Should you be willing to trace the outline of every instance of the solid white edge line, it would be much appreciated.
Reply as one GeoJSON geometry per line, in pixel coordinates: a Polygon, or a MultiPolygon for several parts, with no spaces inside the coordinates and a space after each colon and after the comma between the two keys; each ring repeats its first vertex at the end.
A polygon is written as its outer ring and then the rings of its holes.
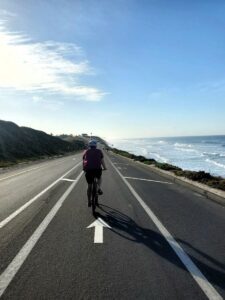
{"type": "Polygon", "coordinates": [[[12,261],[5,270],[0,276],[0,297],[1,297],[16,274],[32,250],[35,245],[38,241],[48,226],[59,210],[62,205],[82,176],[83,175],[83,171],[82,171],[75,182],[70,185],[70,186],[60,198],[38,227],[30,237],[12,261]]]}
{"type": "Polygon", "coordinates": [[[39,169],[45,166],[40,166],[38,167],[33,168],[26,170],[22,171],[12,175],[6,177],[0,178],[0,182],[1,181],[14,177],[24,173],[26,173],[30,171],[39,169]]]}
{"type": "Polygon", "coordinates": [[[123,178],[127,179],[131,179],[135,180],[146,181],[160,183],[169,184],[173,184],[173,183],[162,181],[153,180],[141,178],[131,177],[124,176],[126,177],[123,178]]]}
{"type": "Polygon", "coordinates": [[[0,229],[4,227],[6,225],[19,214],[29,206],[41,196],[55,185],[62,179],[81,164],[83,162],[81,162],[77,164],[71,169],[55,181],[42,191],[38,194],[23,205],[15,211],[12,213],[6,218],[0,222],[0,229]]]}
{"type": "Polygon", "coordinates": [[[137,193],[130,184],[123,176],[119,170],[115,167],[113,163],[109,160],[111,164],[116,171],[122,179],[125,184],[126,184],[130,191],[154,223],[164,237],[175,252],[184,265],[190,273],[191,275],[205,294],[210,300],[224,300],[221,296],[207,279],[182,248],[165,227],[143,200],[137,193]]]}
{"type": "MultiPolygon", "coordinates": [[[[28,172],[42,168],[46,166],[48,166],[49,163],[53,162],[55,161],[48,161],[48,162],[44,162],[42,166],[41,164],[41,166],[29,169],[13,174],[6,177],[0,178],[0,182],[1,181],[17,176],[28,172]]],[[[56,166],[67,160],[67,157],[66,159],[60,160],[61,161],[57,164],[53,166],[56,166]]],[[[75,159],[77,158],[73,159],[73,160],[77,160],[75,159]]]]}

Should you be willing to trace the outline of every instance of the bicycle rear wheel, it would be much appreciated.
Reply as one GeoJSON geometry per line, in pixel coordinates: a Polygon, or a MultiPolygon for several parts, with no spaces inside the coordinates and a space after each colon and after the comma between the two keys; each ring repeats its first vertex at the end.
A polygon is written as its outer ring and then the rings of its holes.
{"type": "Polygon", "coordinates": [[[92,188],[92,209],[93,213],[95,212],[97,201],[98,203],[98,199],[97,184],[97,178],[94,178],[92,188]]]}

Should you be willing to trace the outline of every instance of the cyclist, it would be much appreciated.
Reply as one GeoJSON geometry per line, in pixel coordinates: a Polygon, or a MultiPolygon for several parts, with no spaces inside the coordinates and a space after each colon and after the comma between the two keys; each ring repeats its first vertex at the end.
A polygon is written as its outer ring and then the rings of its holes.
{"type": "Polygon", "coordinates": [[[88,198],[88,206],[91,206],[91,186],[94,178],[95,176],[98,180],[98,194],[102,196],[103,193],[101,189],[101,184],[102,166],[104,170],[106,170],[106,166],[104,161],[104,157],[102,151],[99,149],[97,149],[97,141],[92,139],[89,143],[89,149],[86,150],[83,155],[83,169],[85,173],[86,180],[88,184],[87,194],[88,198]]]}

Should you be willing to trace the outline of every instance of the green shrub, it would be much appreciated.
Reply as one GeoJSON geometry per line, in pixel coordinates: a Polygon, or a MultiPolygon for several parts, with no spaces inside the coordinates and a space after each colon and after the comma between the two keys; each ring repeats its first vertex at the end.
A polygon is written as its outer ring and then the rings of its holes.
{"type": "Polygon", "coordinates": [[[186,171],[186,177],[192,180],[197,181],[206,181],[212,179],[213,177],[212,175],[203,171],[193,172],[195,171],[186,171]]]}
{"type": "Polygon", "coordinates": [[[146,158],[145,157],[140,155],[138,156],[135,155],[134,160],[142,162],[146,161],[146,158]]]}
{"type": "Polygon", "coordinates": [[[225,191],[225,179],[219,179],[221,180],[217,179],[213,179],[208,181],[207,180],[206,184],[211,187],[225,191]]]}
{"type": "Polygon", "coordinates": [[[4,168],[12,166],[16,163],[15,162],[1,161],[0,162],[0,168],[4,168]]]}
{"type": "Polygon", "coordinates": [[[143,161],[144,164],[151,165],[155,165],[156,163],[157,162],[153,159],[145,159],[147,160],[143,161]]]}
{"type": "Polygon", "coordinates": [[[161,169],[168,171],[182,171],[182,169],[180,168],[167,163],[164,163],[156,162],[155,166],[161,169]]]}

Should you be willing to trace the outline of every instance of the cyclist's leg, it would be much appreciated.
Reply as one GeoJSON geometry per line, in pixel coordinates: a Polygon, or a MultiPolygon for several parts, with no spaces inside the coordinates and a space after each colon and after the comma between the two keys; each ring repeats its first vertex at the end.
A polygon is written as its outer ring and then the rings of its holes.
{"type": "Polygon", "coordinates": [[[95,177],[94,182],[93,191],[92,191],[94,199],[94,204],[95,206],[99,206],[98,197],[98,179],[99,178],[95,177]]]}
{"type": "Polygon", "coordinates": [[[87,193],[88,201],[89,207],[91,203],[91,198],[92,184],[88,184],[87,193]]]}
{"type": "Polygon", "coordinates": [[[103,193],[101,189],[102,179],[102,170],[97,170],[97,176],[96,176],[98,180],[97,185],[98,183],[98,191],[99,195],[102,195],[103,193]]]}
{"type": "Polygon", "coordinates": [[[86,170],[85,178],[86,176],[86,180],[88,184],[87,192],[88,202],[88,206],[91,206],[91,200],[92,184],[92,176],[91,172],[87,171],[86,170]]]}
{"type": "Polygon", "coordinates": [[[101,188],[102,181],[102,177],[101,177],[99,178],[98,179],[98,183],[97,181],[98,187],[99,188],[101,188]]]}

